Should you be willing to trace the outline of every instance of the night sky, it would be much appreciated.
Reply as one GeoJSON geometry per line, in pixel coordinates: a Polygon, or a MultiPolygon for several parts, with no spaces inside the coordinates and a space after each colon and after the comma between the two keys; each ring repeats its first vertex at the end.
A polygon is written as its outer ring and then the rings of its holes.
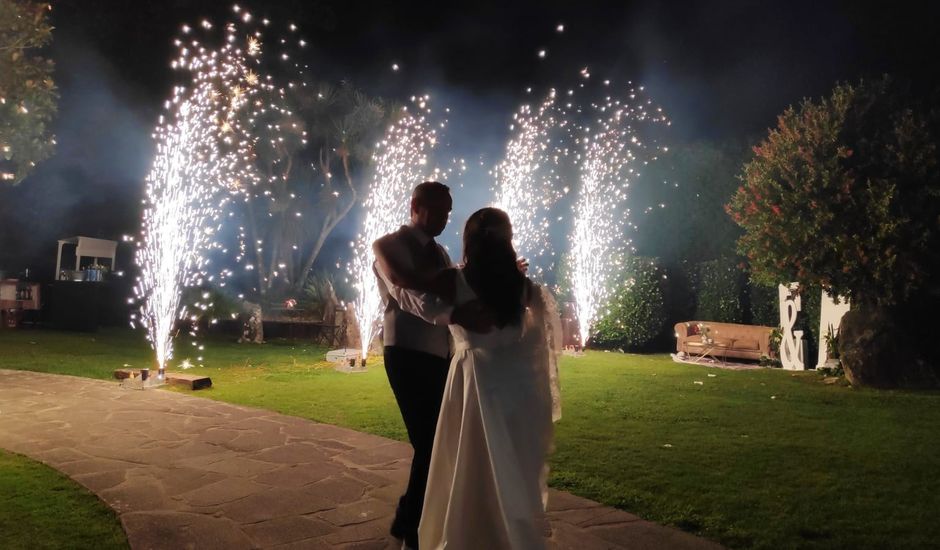
{"type": "MultiPolygon", "coordinates": [[[[314,76],[330,80],[348,79],[369,92],[396,99],[427,91],[452,107],[462,155],[499,155],[512,112],[526,99],[525,88],[563,87],[577,81],[578,71],[586,65],[596,77],[640,82],[673,119],[673,139],[679,142],[698,140],[758,140],[783,109],[805,97],[825,95],[837,81],[854,81],[889,73],[930,90],[940,82],[937,55],[940,51],[940,2],[882,2],[870,7],[858,2],[556,2],[378,3],[296,0],[283,2],[239,3],[257,15],[296,23],[310,44],[308,60],[314,76]],[[544,61],[536,56],[541,48],[549,52],[544,61]],[[401,71],[391,71],[392,62],[401,64],[401,71]]],[[[54,42],[51,53],[57,64],[56,80],[62,94],[56,130],[59,152],[16,190],[0,194],[0,216],[5,217],[0,243],[0,270],[48,264],[54,255],[55,239],[79,233],[110,238],[137,231],[144,178],[152,160],[153,146],[149,134],[171,87],[171,41],[182,23],[228,16],[233,2],[166,0],[53,0],[54,42]]]]}
{"type": "MultiPolygon", "coordinates": [[[[587,65],[595,75],[640,81],[668,109],[690,138],[758,133],[773,123],[776,113],[802,97],[823,95],[838,81],[890,74],[936,84],[938,75],[940,5],[935,2],[618,2],[359,2],[293,1],[240,4],[257,14],[297,23],[312,46],[308,60],[315,74],[350,79],[378,94],[404,95],[445,86],[485,99],[489,96],[521,96],[525,86],[563,85],[587,65]],[[389,70],[394,61],[404,68],[399,74],[389,70]],[[543,61],[535,53],[543,47],[549,52],[543,61]],[[563,34],[554,30],[559,23],[566,25],[563,34]]],[[[173,52],[170,43],[181,23],[228,16],[232,1],[104,1],[64,0],[55,3],[54,20],[59,36],[97,51],[132,86],[158,100],[166,95],[170,73],[167,62],[173,52]]]]}

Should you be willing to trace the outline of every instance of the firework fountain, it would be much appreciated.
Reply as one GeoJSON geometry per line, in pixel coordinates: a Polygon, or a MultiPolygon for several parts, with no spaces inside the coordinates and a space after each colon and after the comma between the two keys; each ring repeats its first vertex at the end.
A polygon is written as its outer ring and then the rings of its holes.
{"type": "MultiPolygon", "coordinates": [[[[245,158],[250,157],[251,135],[239,125],[238,115],[248,102],[257,80],[248,68],[250,57],[259,51],[260,43],[252,36],[244,46],[233,23],[225,28],[222,45],[215,49],[205,46],[201,41],[189,38],[175,40],[180,54],[171,66],[182,74],[188,85],[176,86],[154,133],[157,144],[156,158],[146,181],[145,211],[135,260],[141,271],[133,291],[140,304],[139,315],[132,316],[132,327],[137,320],[144,327],[155,354],[155,365],[162,380],[167,362],[173,357],[173,334],[176,321],[187,317],[186,308],[181,306],[182,288],[201,283],[207,268],[206,251],[212,246],[220,224],[220,213],[226,200],[221,191],[231,187],[233,181],[252,178],[245,158]]],[[[208,32],[214,25],[204,20],[200,26],[208,32]]],[[[182,34],[189,35],[193,28],[184,25],[182,34]]]]}
{"type": "Polygon", "coordinates": [[[381,301],[373,268],[375,259],[372,249],[372,242],[408,222],[411,192],[416,183],[435,175],[438,171],[429,169],[429,154],[438,142],[437,132],[430,120],[429,96],[412,97],[412,107],[404,110],[401,117],[388,128],[382,140],[377,145],[373,156],[374,172],[365,204],[365,217],[362,230],[354,244],[354,257],[350,267],[357,293],[355,308],[360,337],[362,359],[366,358],[369,346],[376,332],[381,313],[381,301]]]}
{"type": "Polygon", "coordinates": [[[666,150],[646,141],[648,126],[660,123],[669,124],[661,109],[652,107],[652,101],[638,99],[643,87],[631,87],[623,100],[607,96],[604,102],[592,104],[589,109],[577,109],[592,114],[593,120],[579,126],[581,153],[577,156],[580,186],[574,208],[573,228],[570,237],[572,269],[571,278],[582,347],[587,343],[592,325],[604,313],[614,275],[620,267],[630,239],[625,238],[630,210],[626,207],[629,185],[640,176],[640,167],[657,158],[658,151],[666,150]]]}
{"type": "Polygon", "coordinates": [[[507,212],[514,225],[514,246],[519,254],[533,262],[537,272],[542,271],[538,259],[553,253],[549,236],[550,212],[562,193],[557,167],[562,156],[554,142],[554,133],[560,127],[559,113],[556,107],[556,91],[552,89],[545,100],[534,110],[527,104],[522,106],[514,116],[510,129],[512,135],[507,144],[505,156],[492,172],[496,181],[496,197],[493,205],[507,212]]]}

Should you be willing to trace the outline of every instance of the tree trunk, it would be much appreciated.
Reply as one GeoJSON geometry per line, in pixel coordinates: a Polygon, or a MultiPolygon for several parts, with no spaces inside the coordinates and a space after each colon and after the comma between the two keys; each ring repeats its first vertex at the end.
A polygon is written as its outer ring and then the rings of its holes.
{"type": "MultiPolygon", "coordinates": [[[[326,215],[319,234],[307,257],[304,261],[297,279],[291,284],[295,292],[299,292],[302,288],[313,265],[326,239],[339,222],[349,213],[357,201],[358,197],[351,175],[348,154],[342,149],[341,156],[344,174],[344,181],[349,191],[350,196],[343,206],[339,206],[339,198],[334,207],[333,211],[326,215]]],[[[328,178],[328,166],[321,151],[320,159],[321,165],[321,170],[329,185],[332,185],[331,178],[328,178]]]]}
{"type": "Polygon", "coordinates": [[[326,239],[338,221],[334,221],[331,213],[325,217],[319,233],[316,240],[311,248],[309,253],[302,266],[297,278],[291,287],[297,292],[301,290],[314,263],[326,239]]]}
{"type": "Polygon", "coordinates": [[[260,344],[264,343],[263,328],[263,317],[261,305],[247,301],[243,303],[245,319],[243,325],[243,331],[241,336],[238,341],[240,343],[249,343],[260,344]]]}

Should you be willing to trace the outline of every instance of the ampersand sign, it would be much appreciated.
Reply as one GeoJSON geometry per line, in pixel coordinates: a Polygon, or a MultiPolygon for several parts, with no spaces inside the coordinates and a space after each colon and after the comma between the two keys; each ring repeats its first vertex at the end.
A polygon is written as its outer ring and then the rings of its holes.
{"type": "Polygon", "coordinates": [[[798,282],[789,285],[779,285],[780,317],[780,324],[782,331],[782,337],[780,345],[780,359],[784,369],[793,370],[805,370],[805,358],[803,330],[794,331],[793,329],[801,310],[801,299],[798,282]]]}

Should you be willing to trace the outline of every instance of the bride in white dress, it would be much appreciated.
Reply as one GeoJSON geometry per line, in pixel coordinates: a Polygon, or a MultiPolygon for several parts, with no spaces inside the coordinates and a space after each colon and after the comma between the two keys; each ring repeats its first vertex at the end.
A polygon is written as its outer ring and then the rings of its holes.
{"type": "Polygon", "coordinates": [[[547,458],[552,446],[553,420],[560,418],[556,356],[561,347],[560,323],[554,301],[548,292],[530,281],[518,270],[509,218],[503,211],[487,207],[471,215],[464,230],[464,267],[440,275],[436,284],[428,284],[458,306],[477,301],[493,320],[493,329],[485,333],[472,332],[457,325],[450,325],[455,348],[439,417],[419,531],[419,542],[421,550],[500,549],[526,550],[545,548],[544,510],[547,503],[547,458]]]}

